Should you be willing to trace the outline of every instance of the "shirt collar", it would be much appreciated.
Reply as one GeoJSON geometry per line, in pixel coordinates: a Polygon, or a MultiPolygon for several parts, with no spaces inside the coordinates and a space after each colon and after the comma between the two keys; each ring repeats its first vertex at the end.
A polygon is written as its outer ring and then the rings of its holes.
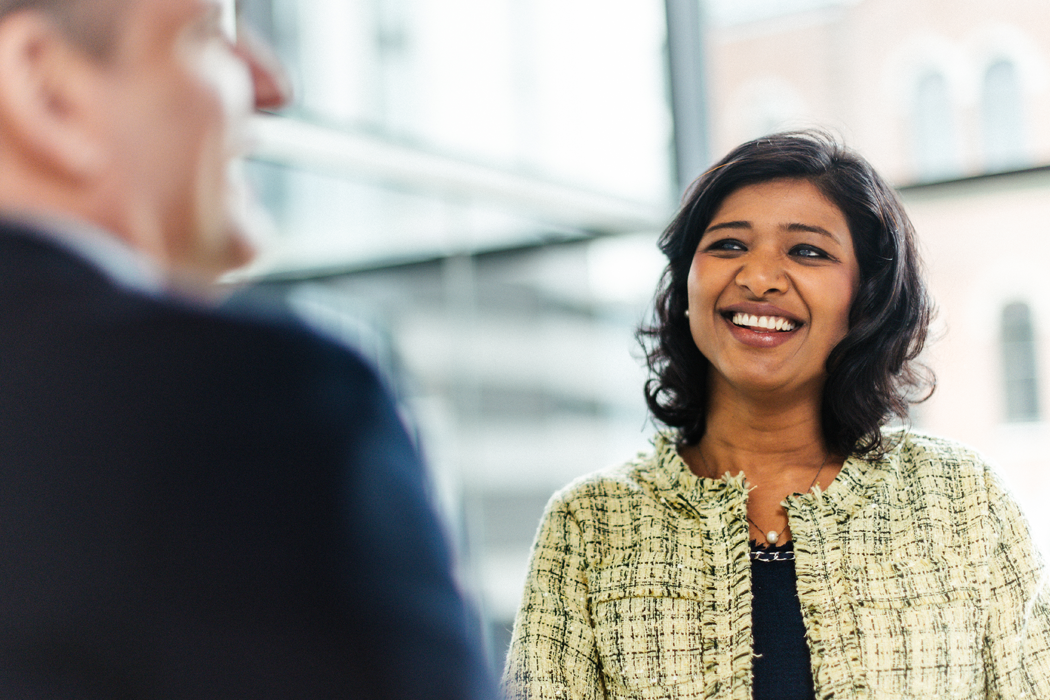
{"type": "Polygon", "coordinates": [[[164,275],[150,259],[125,243],[112,233],[85,221],[59,215],[34,212],[4,212],[4,219],[22,225],[30,234],[50,242],[71,253],[97,270],[114,283],[125,288],[154,296],[164,294],[167,288],[164,275]]]}

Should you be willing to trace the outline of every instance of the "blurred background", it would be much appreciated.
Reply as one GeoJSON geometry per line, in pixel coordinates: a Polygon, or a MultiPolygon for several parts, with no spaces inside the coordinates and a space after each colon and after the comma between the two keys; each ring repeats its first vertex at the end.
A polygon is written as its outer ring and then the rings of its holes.
{"type": "Polygon", "coordinates": [[[435,494],[460,549],[463,584],[477,596],[495,668],[502,663],[536,525],[549,495],[579,475],[625,460],[646,447],[653,430],[641,395],[645,373],[633,332],[645,317],[663,263],[654,241],[671,217],[684,186],[736,144],[772,131],[813,126],[827,128],[864,154],[900,191],[919,233],[940,315],[926,359],[939,376],[936,394],[913,412],[915,426],[974,444],[1003,469],[1029,514],[1038,539],[1050,536],[1050,432],[1046,418],[1050,393],[1050,4],[1043,0],[276,0],[241,0],[242,16],[272,42],[290,70],[298,100],[283,116],[257,119],[258,147],[248,172],[274,219],[273,234],[257,264],[242,274],[282,305],[374,359],[395,391],[432,469],[435,494]]]}

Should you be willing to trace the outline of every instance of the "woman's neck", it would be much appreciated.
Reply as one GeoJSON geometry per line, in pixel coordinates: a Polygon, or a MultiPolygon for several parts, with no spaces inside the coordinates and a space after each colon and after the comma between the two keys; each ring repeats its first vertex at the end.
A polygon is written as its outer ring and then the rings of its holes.
{"type": "Polygon", "coordinates": [[[751,395],[735,391],[730,387],[713,382],[706,422],[706,431],[699,443],[681,448],[680,454],[693,472],[701,477],[716,478],[743,473],[749,485],[747,508],[750,539],[772,545],[792,538],[787,514],[783,506],[784,498],[793,493],[806,493],[816,486],[826,490],[842,468],[843,457],[831,454],[823,438],[821,415],[821,386],[793,392],[777,391],[751,395]]]}
{"type": "Polygon", "coordinates": [[[823,438],[820,409],[820,391],[790,398],[762,395],[754,397],[712,392],[704,437],[694,449],[699,451],[689,465],[699,474],[692,461],[700,461],[699,470],[709,472],[702,475],[716,477],[743,472],[753,481],[765,481],[775,474],[786,476],[783,471],[806,470],[822,463],[828,454],[823,438]]]}

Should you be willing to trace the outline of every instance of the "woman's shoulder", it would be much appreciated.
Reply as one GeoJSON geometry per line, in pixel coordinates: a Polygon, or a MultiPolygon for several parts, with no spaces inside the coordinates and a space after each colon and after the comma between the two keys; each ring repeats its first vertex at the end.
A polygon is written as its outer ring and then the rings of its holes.
{"type": "Polygon", "coordinates": [[[551,499],[551,506],[585,507],[598,503],[606,504],[611,501],[642,499],[649,500],[655,491],[666,489],[691,476],[677,454],[673,434],[661,433],[654,437],[652,449],[637,452],[634,457],[622,463],[611,466],[580,476],[556,492],[551,499]]]}
{"type": "Polygon", "coordinates": [[[861,495],[853,504],[852,513],[859,514],[865,504],[886,507],[896,512],[891,518],[900,522],[925,521],[924,529],[941,547],[963,553],[968,545],[1008,531],[1019,541],[1025,537],[1025,519],[1007,482],[997,467],[975,448],[955,440],[909,428],[886,432],[892,447],[881,459],[871,464],[872,469],[853,469],[848,476],[862,475],[856,481],[867,479],[868,490],[858,489],[849,493],[861,495]]]}
{"type": "Polygon", "coordinates": [[[964,469],[975,468],[983,471],[987,468],[988,460],[976,449],[959,441],[909,427],[884,430],[884,438],[890,446],[885,458],[918,469],[928,466],[935,466],[939,472],[946,466],[953,466],[964,469]]]}
{"type": "Polygon", "coordinates": [[[986,491],[990,486],[997,489],[999,478],[995,469],[983,454],[971,446],[953,439],[911,428],[884,430],[884,436],[891,447],[876,465],[892,474],[892,480],[917,486],[921,489],[956,493],[978,491],[986,491]]]}
{"type": "Polygon", "coordinates": [[[579,502],[597,498],[626,497],[640,493],[643,489],[639,475],[649,471],[656,458],[655,451],[642,451],[626,462],[606,467],[578,477],[556,492],[551,501],[566,502],[579,502]]]}

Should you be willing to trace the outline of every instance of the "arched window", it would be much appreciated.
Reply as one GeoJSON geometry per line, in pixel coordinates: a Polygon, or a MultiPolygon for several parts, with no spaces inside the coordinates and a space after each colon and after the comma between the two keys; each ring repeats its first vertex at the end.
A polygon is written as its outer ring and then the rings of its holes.
{"type": "Polygon", "coordinates": [[[928,72],[917,82],[915,94],[913,132],[915,158],[920,179],[927,180],[943,179],[956,175],[959,169],[959,162],[954,124],[954,116],[949,86],[946,78],[940,72],[928,72]]]}
{"type": "Polygon", "coordinates": [[[985,166],[989,171],[1006,170],[1023,166],[1027,160],[1022,94],[1018,73],[1014,64],[1006,60],[999,60],[990,65],[984,75],[981,98],[982,135],[985,166]]]}
{"type": "Polygon", "coordinates": [[[1001,320],[1001,339],[1006,415],[1007,422],[1023,422],[1040,420],[1035,334],[1028,305],[1018,301],[1004,307],[1001,320]]]}

